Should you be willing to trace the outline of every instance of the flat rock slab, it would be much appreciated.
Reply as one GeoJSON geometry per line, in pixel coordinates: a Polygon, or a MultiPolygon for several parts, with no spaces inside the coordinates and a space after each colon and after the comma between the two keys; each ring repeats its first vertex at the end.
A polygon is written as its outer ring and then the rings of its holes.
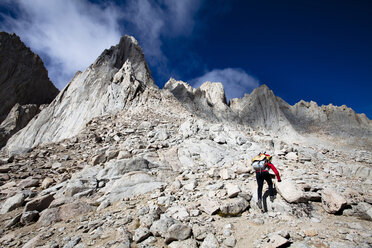
{"type": "Polygon", "coordinates": [[[265,248],[276,248],[281,247],[289,243],[289,240],[288,240],[277,234],[273,234],[275,235],[271,235],[269,241],[264,247],[265,248]]]}
{"type": "Polygon", "coordinates": [[[54,196],[50,194],[51,195],[47,195],[34,199],[26,204],[24,211],[26,212],[28,211],[32,211],[36,210],[36,211],[40,212],[49,207],[49,206],[54,199],[54,196]]]}
{"type": "Polygon", "coordinates": [[[304,191],[297,185],[293,181],[289,180],[283,180],[282,182],[276,183],[276,187],[279,193],[284,199],[286,201],[289,203],[294,203],[305,202],[306,200],[306,198],[304,196],[304,191]]]}
{"type": "Polygon", "coordinates": [[[82,202],[78,202],[76,203],[71,203],[60,206],[61,207],[51,208],[47,209],[42,212],[40,217],[37,223],[41,226],[47,226],[53,223],[54,223],[71,219],[76,217],[84,213],[87,213],[96,209],[92,206],[86,203],[82,202]]]}
{"type": "Polygon", "coordinates": [[[201,210],[210,215],[216,214],[219,211],[220,205],[217,201],[212,199],[208,197],[203,197],[200,201],[200,206],[201,210]]]}
{"type": "Polygon", "coordinates": [[[4,214],[13,210],[21,206],[22,206],[23,203],[26,197],[27,196],[23,193],[19,193],[7,199],[4,203],[0,211],[0,214],[4,214]]]}
{"type": "Polygon", "coordinates": [[[19,182],[18,187],[23,188],[35,187],[39,186],[39,180],[31,177],[24,179],[19,182]]]}

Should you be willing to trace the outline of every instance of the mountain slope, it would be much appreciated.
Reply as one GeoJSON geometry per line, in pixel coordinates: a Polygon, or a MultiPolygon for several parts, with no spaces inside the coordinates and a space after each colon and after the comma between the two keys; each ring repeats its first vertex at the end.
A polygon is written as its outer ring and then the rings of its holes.
{"type": "Polygon", "coordinates": [[[159,93],[151,76],[151,73],[145,60],[142,50],[135,39],[129,36],[124,36],[117,45],[103,52],[94,63],[83,72],[78,72],[67,86],[62,90],[51,104],[45,109],[23,129],[10,139],[6,147],[9,152],[20,152],[42,143],[53,142],[76,135],[92,118],[103,115],[117,112],[117,111],[144,104],[151,94],[155,95],[159,93]]]}

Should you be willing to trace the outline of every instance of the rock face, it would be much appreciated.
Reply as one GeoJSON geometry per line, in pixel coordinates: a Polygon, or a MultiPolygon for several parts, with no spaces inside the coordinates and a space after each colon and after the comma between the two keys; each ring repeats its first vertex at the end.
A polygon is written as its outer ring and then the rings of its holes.
{"type": "Polygon", "coordinates": [[[367,118],[364,114],[357,114],[351,109],[345,106],[338,107],[331,104],[327,106],[319,106],[314,102],[308,103],[302,100],[293,106],[290,105],[280,98],[274,95],[273,91],[269,89],[266,85],[262,85],[240,99],[236,98],[230,100],[229,105],[227,105],[222,84],[207,82],[197,89],[193,88],[185,82],[170,79],[164,87],[164,89],[168,90],[193,113],[203,118],[210,120],[226,121],[245,125],[257,129],[265,130],[278,135],[285,135],[289,137],[310,133],[318,135],[334,137],[341,139],[345,142],[345,138],[351,143],[368,147],[372,146],[372,121],[367,118]]]}
{"type": "Polygon", "coordinates": [[[141,48],[133,37],[126,36],[121,39],[119,44],[104,51],[94,63],[83,72],[78,72],[67,86],[62,90],[51,104],[46,108],[22,130],[10,139],[6,148],[8,152],[21,152],[38,144],[48,142],[53,142],[76,135],[86,124],[95,117],[116,112],[125,108],[127,109],[144,104],[150,96],[158,94],[158,90],[155,86],[141,48]]]}
{"type": "Polygon", "coordinates": [[[236,114],[231,111],[226,102],[225,92],[222,84],[220,83],[205,82],[200,88],[196,89],[193,88],[188,84],[182,81],[178,81],[172,78],[165,84],[163,89],[171,92],[181,103],[185,104],[186,108],[192,113],[201,117],[209,120],[232,121],[236,118],[236,114]]]}
{"type": "Polygon", "coordinates": [[[14,134],[18,131],[25,127],[28,123],[40,110],[39,106],[35,104],[19,105],[18,103],[14,105],[14,106],[9,113],[6,119],[1,123],[0,128],[0,148],[6,145],[7,140],[14,134]]]}
{"type": "Polygon", "coordinates": [[[58,93],[58,89],[52,84],[48,77],[48,74],[40,57],[26,47],[17,35],[4,32],[0,32],[0,123],[4,121],[10,111],[16,103],[21,105],[30,104],[34,104],[38,105],[50,103],[58,93]]]}

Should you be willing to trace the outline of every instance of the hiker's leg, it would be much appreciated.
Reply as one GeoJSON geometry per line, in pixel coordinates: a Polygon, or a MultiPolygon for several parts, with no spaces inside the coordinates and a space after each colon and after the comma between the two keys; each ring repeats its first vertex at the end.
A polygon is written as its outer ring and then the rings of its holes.
{"type": "Polygon", "coordinates": [[[258,186],[257,192],[257,196],[258,200],[261,200],[262,198],[262,191],[263,187],[264,179],[262,176],[262,172],[256,172],[256,178],[258,186]]]}
{"type": "Polygon", "coordinates": [[[265,177],[264,177],[266,181],[268,184],[269,190],[269,194],[270,196],[274,196],[273,183],[270,175],[267,171],[265,174],[265,177]]]}

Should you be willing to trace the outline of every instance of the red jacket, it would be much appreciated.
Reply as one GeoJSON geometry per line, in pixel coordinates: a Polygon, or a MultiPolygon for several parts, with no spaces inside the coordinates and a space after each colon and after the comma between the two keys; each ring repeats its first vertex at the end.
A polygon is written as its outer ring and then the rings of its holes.
{"type": "MultiPolygon", "coordinates": [[[[281,179],[278,171],[274,165],[272,163],[268,162],[267,165],[270,169],[272,169],[276,176],[278,181],[281,181],[281,179]]],[[[261,170],[264,171],[268,171],[267,169],[263,169],[265,170],[261,170]]]]}
{"type": "Polygon", "coordinates": [[[278,171],[274,165],[271,163],[266,164],[272,169],[276,176],[278,181],[281,181],[281,179],[278,171]]]}

